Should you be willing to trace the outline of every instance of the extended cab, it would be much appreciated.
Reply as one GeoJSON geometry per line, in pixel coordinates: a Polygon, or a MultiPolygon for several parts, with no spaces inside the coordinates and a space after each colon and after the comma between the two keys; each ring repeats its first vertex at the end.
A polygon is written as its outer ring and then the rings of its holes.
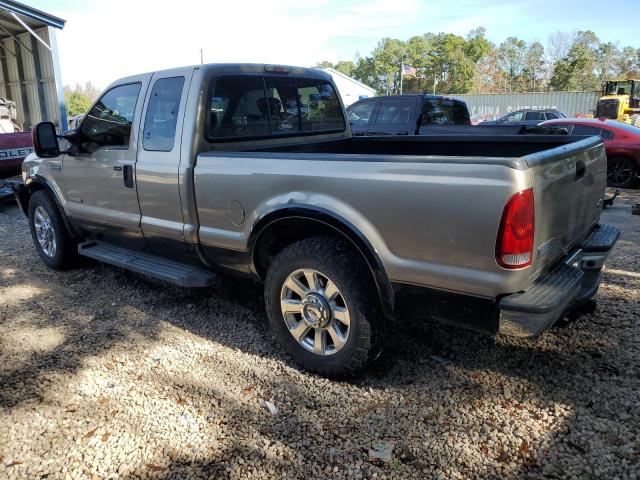
{"type": "Polygon", "coordinates": [[[402,311],[420,309],[439,319],[491,334],[537,335],[597,292],[601,268],[620,232],[599,222],[606,180],[606,161],[601,138],[555,135],[483,137],[477,136],[352,137],[345,112],[330,77],[319,70],[267,65],[197,65],[116,80],[101,96],[76,130],[65,134],[61,146],[51,123],[40,123],[34,131],[34,153],[23,164],[24,185],[15,192],[28,219],[35,246],[44,263],[54,268],[69,268],[78,254],[185,287],[204,287],[214,281],[215,272],[240,272],[264,280],[266,311],[276,337],[295,361],[310,370],[338,378],[359,371],[377,354],[391,325],[404,319],[402,311]]]}

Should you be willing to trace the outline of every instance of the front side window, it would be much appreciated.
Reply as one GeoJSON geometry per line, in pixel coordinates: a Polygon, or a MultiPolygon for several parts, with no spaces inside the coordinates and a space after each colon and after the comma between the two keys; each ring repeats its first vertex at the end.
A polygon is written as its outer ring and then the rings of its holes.
{"type": "Polygon", "coordinates": [[[111,147],[127,149],[129,145],[131,130],[136,105],[141,86],[140,82],[115,87],[105,93],[86,116],[81,125],[82,140],[81,147],[84,152],[91,152],[103,147],[111,147]]]}
{"type": "Polygon", "coordinates": [[[353,106],[349,108],[347,115],[350,123],[355,126],[368,126],[376,101],[364,101],[353,106]]]}
{"type": "Polygon", "coordinates": [[[184,83],[184,77],[173,77],[160,79],[156,81],[152,89],[146,113],[144,128],[143,145],[144,149],[150,151],[170,151],[173,149],[176,131],[177,119],[181,96],[184,83]]]}
{"type": "Polygon", "coordinates": [[[382,100],[377,114],[375,123],[379,125],[404,125],[409,123],[412,111],[415,105],[415,100],[411,98],[391,98],[382,100]]]}
{"type": "Polygon", "coordinates": [[[343,111],[337,95],[331,84],[323,80],[316,80],[291,77],[265,76],[229,76],[216,79],[211,96],[208,135],[210,139],[245,137],[257,137],[273,135],[326,131],[345,128],[343,111]]]}
{"type": "Polygon", "coordinates": [[[516,112],[514,113],[509,115],[505,117],[503,121],[506,122],[519,122],[523,120],[524,114],[523,112],[516,112]]]}

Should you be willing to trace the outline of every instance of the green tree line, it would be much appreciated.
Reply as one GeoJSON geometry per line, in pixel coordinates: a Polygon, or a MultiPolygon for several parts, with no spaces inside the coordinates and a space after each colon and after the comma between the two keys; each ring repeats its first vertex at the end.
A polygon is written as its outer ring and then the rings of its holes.
{"type": "Polygon", "coordinates": [[[332,67],[372,87],[380,94],[398,93],[400,89],[400,67],[403,63],[416,69],[416,75],[405,75],[402,80],[403,93],[432,93],[443,94],[560,91],[586,91],[599,90],[604,80],[640,77],[640,48],[629,46],[622,47],[610,42],[603,42],[590,30],[573,33],[558,32],[550,36],[546,46],[538,41],[527,42],[516,37],[509,37],[497,45],[487,40],[484,26],[471,31],[464,37],[449,33],[428,33],[403,40],[388,38],[381,39],[369,56],[356,55],[355,61],[345,60],[334,63],[324,61],[317,64],[317,68],[332,67]]]}

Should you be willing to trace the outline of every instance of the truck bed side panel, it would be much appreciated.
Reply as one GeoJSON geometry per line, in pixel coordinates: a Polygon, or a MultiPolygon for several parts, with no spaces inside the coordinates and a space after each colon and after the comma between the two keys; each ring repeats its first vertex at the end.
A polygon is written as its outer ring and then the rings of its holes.
{"type": "Polygon", "coordinates": [[[528,284],[530,272],[506,272],[495,263],[495,243],[499,220],[506,201],[513,193],[530,187],[528,172],[511,167],[506,159],[473,159],[477,163],[470,163],[468,158],[415,157],[405,164],[399,156],[367,161],[367,156],[349,155],[326,155],[324,161],[316,154],[266,153],[220,153],[199,154],[195,170],[195,192],[200,224],[199,239],[204,246],[244,252],[253,225],[268,212],[289,206],[319,207],[335,213],[359,228],[375,248],[385,267],[391,281],[419,284],[491,298],[507,291],[517,291],[528,284]],[[237,226],[239,204],[247,216],[244,222],[237,226]]]}

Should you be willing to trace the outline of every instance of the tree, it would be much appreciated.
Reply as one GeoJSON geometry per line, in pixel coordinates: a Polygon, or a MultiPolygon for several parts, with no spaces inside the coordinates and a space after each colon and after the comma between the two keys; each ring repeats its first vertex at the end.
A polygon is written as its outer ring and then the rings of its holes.
{"type": "Polygon", "coordinates": [[[629,46],[622,49],[616,63],[616,69],[620,76],[629,76],[635,78],[640,78],[640,48],[636,48],[629,46]]]}
{"type": "Polygon", "coordinates": [[[91,108],[92,102],[91,98],[87,94],[77,91],[73,91],[65,89],[64,95],[67,113],[69,116],[73,116],[81,114],[85,114],[91,108]]]}
{"type": "Polygon", "coordinates": [[[542,83],[545,76],[545,67],[544,48],[542,44],[536,41],[532,43],[528,46],[524,56],[524,66],[523,73],[526,79],[526,89],[529,91],[539,91],[542,87],[542,83]]]}
{"type": "Polygon", "coordinates": [[[499,47],[499,59],[501,67],[507,74],[507,82],[505,85],[505,91],[520,91],[522,86],[522,76],[525,64],[526,42],[516,37],[508,37],[499,47]]]}
{"type": "Polygon", "coordinates": [[[579,31],[567,55],[555,64],[550,84],[555,90],[565,90],[576,91],[597,90],[599,87],[599,79],[597,73],[598,52],[599,42],[598,37],[591,31],[579,31]]]}
{"type": "Polygon", "coordinates": [[[549,88],[557,90],[596,90],[602,80],[640,75],[640,49],[636,46],[627,46],[620,48],[617,44],[600,42],[598,38],[592,31],[569,32],[557,32],[549,37],[546,49],[539,41],[527,42],[516,37],[509,37],[497,47],[487,40],[485,27],[479,27],[472,30],[464,37],[448,33],[427,33],[410,37],[406,40],[383,38],[369,56],[363,57],[356,55],[355,61],[341,61],[334,65],[326,61],[318,63],[318,67],[332,67],[374,88],[381,94],[399,93],[401,63],[416,68],[416,75],[403,75],[403,92],[433,92],[441,94],[543,91],[549,88]]]}
{"type": "Polygon", "coordinates": [[[317,63],[315,67],[313,68],[321,69],[330,68],[334,68],[334,64],[328,61],[324,60],[322,61],[317,63]]]}

